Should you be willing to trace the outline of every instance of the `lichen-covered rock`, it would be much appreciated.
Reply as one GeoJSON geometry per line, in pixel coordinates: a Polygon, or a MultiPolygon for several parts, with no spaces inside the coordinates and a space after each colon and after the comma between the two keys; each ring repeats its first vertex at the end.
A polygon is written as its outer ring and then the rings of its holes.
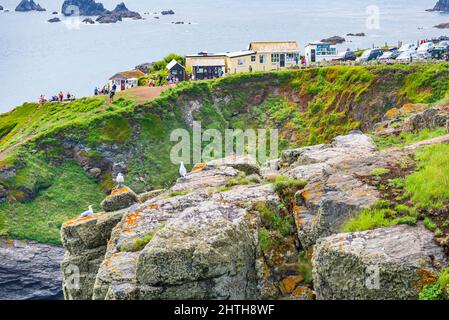
{"type": "Polygon", "coordinates": [[[74,219],[63,224],[61,231],[61,237],[65,250],[65,254],[61,264],[61,269],[64,275],[63,287],[64,293],[64,297],[71,300],[90,299],[92,296],[94,284],[99,266],[103,260],[106,252],[107,243],[110,238],[112,229],[118,224],[127,210],[122,211],[99,214],[90,217],[74,219]]]}
{"type": "Polygon", "coordinates": [[[101,204],[102,209],[107,212],[111,212],[120,210],[129,207],[138,202],[138,197],[130,188],[126,187],[121,187],[112,191],[111,195],[105,198],[101,204]]]}
{"type": "Polygon", "coordinates": [[[339,234],[318,240],[315,246],[312,258],[314,286],[318,299],[417,299],[420,291],[424,285],[433,282],[438,271],[447,264],[443,249],[433,242],[433,234],[421,225],[415,227],[399,226],[349,234],[339,234]]]}
{"type": "Polygon", "coordinates": [[[400,153],[390,157],[375,151],[375,146],[371,138],[356,131],[346,136],[336,137],[330,145],[320,145],[285,151],[282,155],[282,168],[280,173],[295,179],[303,179],[309,182],[305,188],[297,194],[296,204],[294,208],[295,219],[299,238],[303,247],[306,248],[314,244],[318,238],[327,236],[338,232],[345,221],[356,214],[362,209],[369,206],[379,199],[378,191],[357,179],[357,175],[368,175],[371,170],[377,167],[387,167],[402,160],[400,153]]]}

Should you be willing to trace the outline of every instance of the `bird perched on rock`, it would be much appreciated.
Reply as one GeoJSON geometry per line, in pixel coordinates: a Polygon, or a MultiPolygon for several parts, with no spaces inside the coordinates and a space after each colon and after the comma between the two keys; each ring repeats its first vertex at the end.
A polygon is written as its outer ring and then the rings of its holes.
{"type": "Polygon", "coordinates": [[[79,215],[79,218],[83,218],[91,216],[94,214],[92,205],[89,205],[88,210],[84,212],[79,215]]]}
{"type": "Polygon", "coordinates": [[[181,162],[180,165],[179,173],[182,178],[185,178],[187,173],[187,171],[185,167],[183,162],[181,162]]]}
{"type": "Polygon", "coordinates": [[[122,188],[124,185],[124,177],[122,173],[118,173],[115,180],[116,180],[117,183],[116,188],[119,189],[117,188],[122,188]]]}

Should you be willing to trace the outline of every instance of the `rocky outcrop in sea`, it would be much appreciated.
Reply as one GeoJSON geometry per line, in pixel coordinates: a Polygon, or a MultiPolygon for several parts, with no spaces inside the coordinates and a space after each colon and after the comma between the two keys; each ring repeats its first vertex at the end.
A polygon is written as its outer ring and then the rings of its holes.
{"type": "Polygon", "coordinates": [[[57,17],[55,17],[50,19],[47,21],[50,23],[57,23],[62,21],[57,17]]]}
{"type": "Polygon", "coordinates": [[[110,12],[109,11],[99,16],[96,21],[100,23],[115,23],[121,21],[125,18],[129,18],[134,20],[138,20],[142,19],[141,15],[137,12],[130,11],[123,2],[119,4],[118,4],[114,10],[110,12]]]}
{"type": "Polygon", "coordinates": [[[103,14],[107,12],[102,3],[98,3],[93,0],[65,0],[62,6],[61,12],[66,16],[76,15],[85,16],[98,16],[103,14]]]}
{"type": "Polygon", "coordinates": [[[32,0],[22,0],[15,9],[15,11],[20,12],[39,11],[45,11],[47,10],[39,5],[41,4],[37,4],[32,0]]]}
{"type": "Polygon", "coordinates": [[[0,11],[4,10],[4,7],[0,5],[0,11]]]}
{"type": "Polygon", "coordinates": [[[338,36],[334,36],[329,38],[323,39],[322,38],[321,42],[329,44],[334,44],[332,45],[344,43],[346,40],[342,37],[338,36]]]}
{"type": "Polygon", "coordinates": [[[449,0],[438,0],[438,1],[434,7],[433,9],[427,10],[430,11],[438,11],[449,12],[449,0]]]}

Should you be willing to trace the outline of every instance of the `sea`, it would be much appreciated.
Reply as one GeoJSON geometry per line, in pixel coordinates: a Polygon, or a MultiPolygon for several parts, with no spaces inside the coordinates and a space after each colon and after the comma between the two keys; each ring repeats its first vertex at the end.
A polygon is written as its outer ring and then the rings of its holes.
{"type": "MultiPolygon", "coordinates": [[[[96,86],[102,86],[115,73],[132,69],[139,64],[159,60],[171,52],[183,55],[201,51],[220,52],[246,49],[251,41],[270,41],[297,40],[302,51],[307,43],[336,35],[345,37],[348,41],[340,49],[360,49],[387,44],[396,45],[399,41],[410,42],[449,34],[449,30],[434,29],[433,25],[449,22],[449,14],[425,11],[435,5],[436,0],[256,0],[124,0],[129,9],[141,13],[145,19],[140,21],[128,20],[115,24],[99,25],[87,25],[79,23],[83,18],[66,18],[60,15],[54,15],[53,11],[60,12],[63,0],[36,0],[48,11],[20,13],[13,10],[20,0],[0,0],[0,4],[11,12],[0,12],[0,113],[4,113],[25,102],[36,101],[42,93],[48,97],[60,91],[73,93],[76,97],[91,96],[96,86]],[[154,14],[171,8],[176,15],[162,16],[154,14]],[[346,37],[347,33],[362,33],[367,37],[346,37]],[[60,17],[61,23],[46,22],[54,16],[60,17]],[[175,24],[178,20],[185,24],[175,24]]],[[[105,7],[111,10],[122,0],[102,0],[105,7]]]]}

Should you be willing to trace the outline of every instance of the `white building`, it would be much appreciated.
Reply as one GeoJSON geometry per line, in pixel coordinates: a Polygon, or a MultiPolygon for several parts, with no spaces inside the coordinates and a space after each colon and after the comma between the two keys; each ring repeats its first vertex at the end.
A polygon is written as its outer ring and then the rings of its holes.
{"type": "Polygon", "coordinates": [[[321,42],[317,42],[309,43],[305,48],[305,54],[306,62],[309,63],[324,61],[331,61],[338,57],[338,50],[336,45],[321,42]]]}
{"type": "Polygon", "coordinates": [[[114,84],[115,84],[117,88],[116,91],[121,91],[125,90],[129,88],[136,87],[138,86],[138,79],[146,74],[139,70],[132,70],[130,71],[119,72],[109,79],[109,88],[112,88],[114,84]]]}

